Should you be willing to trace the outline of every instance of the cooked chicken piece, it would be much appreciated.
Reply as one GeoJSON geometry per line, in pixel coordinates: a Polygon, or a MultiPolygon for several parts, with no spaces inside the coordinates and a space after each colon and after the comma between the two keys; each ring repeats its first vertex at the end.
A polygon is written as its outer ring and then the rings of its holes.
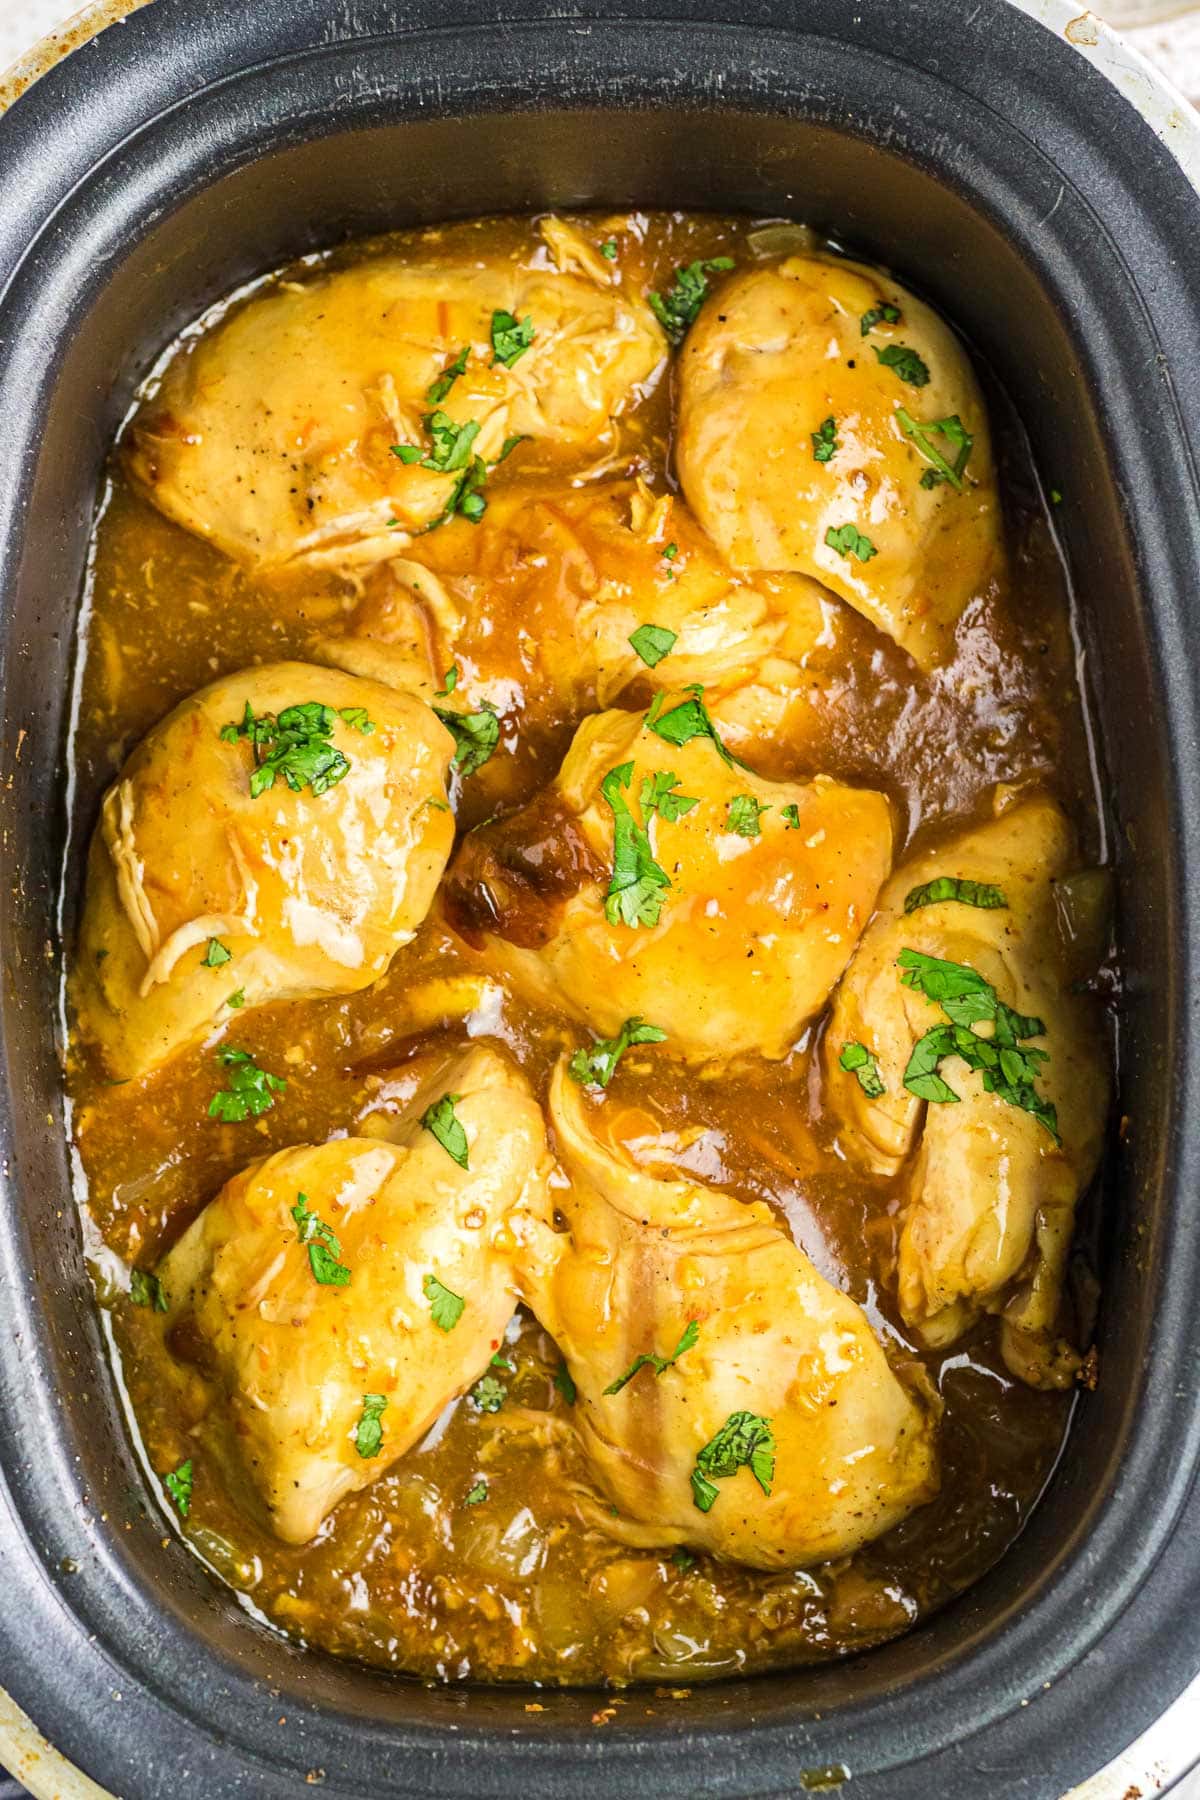
{"type": "Polygon", "coordinates": [[[130,467],[149,495],[166,514],[243,562],[267,569],[295,563],[343,566],[391,558],[444,513],[477,457],[490,470],[504,457],[508,439],[522,436],[592,455],[616,416],[639,397],[664,356],[666,343],[646,304],[604,280],[498,257],[446,264],[382,254],[345,269],[325,269],[253,297],[177,355],[133,431],[130,467]],[[409,461],[395,453],[400,446],[420,446],[409,461]]]}
{"type": "Polygon", "coordinates": [[[909,652],[923,669],[949,659],[961,611],[999,566],[999,513],[984,403],[968,361],[956,339],[930,309],[877,271],[833,257],[800,255],[729,278],[716,305],[703,309],[680,351],[678,467],[685,495],[700,521],[736,570],[798,571],[821,581],[909,652]]]}
{"type": "Polygon", "coordinates": [[[626,1018],[638,1014],[667,1032],[673,1050],[689,1057],[726,1059],[746,1050],[781,1059],[825,1000],[849,958],[891,862],[892,830],[889,804],[881,794],[849,788],[821,775],[807,783],[768,781],[726,760],[713,736],[683,738],[705,711],[695,695],[663,700],[653,730],[642,713],[595,714],[580,727],[553,786],[520,812],[467,836],[446,889],[451,924],[487,943],[499,966],[536,995],[567,1007],[604,1035],[614,1034],[626,1018]]]}
{"type": "Polygon", "coordinates": [[[579,1090],[559,1065],[552,1083],[550,1113],[558,1155],[572,1182],[568,1193],[555,1196],[569,1233],[536,1232],[518,1263],[523,1295],[563,1352],[578,1393],[572,1415],[597,1480],[620,1511],[614,1520],[597,1507],[592,1522],[640,1544],[689,1544],[758,1568],[796,1567],[844,1555],[884,1531],[937,1491],[933,1406],[896,1376],[858,1305],[823,1279],[762,1203],[747,1204],[690,1180],[657,1180],[593,1135],[579,1090]]]}
{"type": "Polygon", "coordinates": [[[90,854],[76,993],[81,1030],[98,1044],[110,1074],[119,1080],[142,1074],[241,1010],[270,1001],[355,991],[373,983],[428,912],[453,842],[455,824],[446,804],[445,781],[455,743],[430,710],[413,697],[353,676],[301,663],[279,663],[223,678],[182,703],[140,744],[105,797],[90,854]],[[247,707],[268,733],[256,751],[244,729],[247,707]]]}
{"type": "Polygon", "coordinates": [[[220,1395],[202,1427],[212,1449],[279,1536],[288,1543],[306,1543],[341,1498],[368,1485],[417,1442],[445,1406],[484,1373],[515,1309],[513,1256],[519,1241],[547,1216],[545,1135],[541,1113],[522,1075],[496,1050],[480,1047],[441,1061],[419,1085],[391,1143],[357,1137],[286,1149],[252,1165],[223,1188],[164,1260],[158,1274],[170,1308],[163,1322],[172,1342],[208,1372],[220,1395]],[[420,1120],[448,1094],[461,1139],[449,1149],[420,1120]]]}
{"type": "Polygon", "coordinates": [[[575,714],[609,705],[654,666],[676,686],[698,681],[715,692],[769,679],[772,667],[799,683],[798,663],[825,633],[820,587],[801,576],[736,575],[727,568],[682,502],[669,494],[655,495],[640,478],[547,490],[509,486],[478,528],[429,535],[375,574],[345,634],[318,640],[323,660],[430,695],[440,686],[444,670],[455,664],[470,699],[499,698],[517,681],[535,704],[575,714]]]}
{"type": "Polygon", "coordinates": [[[1063,1283],[1076,1203],[1099,1160],[1109,1087],[1107,1062],[1095,1004],[1072,990],[1081,947],[1063,936],[1063,879],[1076,865],[1072,834],[1056,803],[1043,796],[1017,799],[1000,791],[998,816],[908,863],[890,879],[837,993],[824,1048],[828,1097],[846,1153],[872,1171],[891,1175],[912,1154],[904,1179],[904,1217],[899,1256],[899,1294],[903,1316],[932,1346],[953,1342],[983,1311],[1001,1314],[1004,1357],[1014,1373],[1037,1387],[1069,1383],[1079,1359],[1059,1335],[1063,1283]],[[922,1076],[914,1070],[915,1094],[904,1082],[915,1047],[932,1029],[963,1022],[981,1038],[1009,1042],[1008,1067],[990,1092],[980,1054],[967,1039],[930,1041],[931,1050],[946,1052],[922,1076]],[[947,1006],[926,996],[940,979],[897,965],[906,950],[966,968],[950,982],[947,1006]],[[952,896],[917,905],[909,899],[935,881],[943,891],[962,880],[980,904],[952,896]],[[847,1045],[861,1045],[875,1062],[859,1062],[873,1096],[840,1064],[847,1045]],[[940,1079],[956,1097],[921,1098],[940,1079]],[[1004,1081],[1021,1104],[1004,1098],[1004,1081]]]}

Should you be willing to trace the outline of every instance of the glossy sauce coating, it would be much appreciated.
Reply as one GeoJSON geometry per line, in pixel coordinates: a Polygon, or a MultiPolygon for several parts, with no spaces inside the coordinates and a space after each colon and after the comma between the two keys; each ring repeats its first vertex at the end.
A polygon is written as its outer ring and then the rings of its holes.
{"type": "MultiPolygon", "coordinates": [[[[717,1562],[625,1548],[584,1524],[577,1500],[590,1489],[556,1374],[561,1358],[547,1335],[523,1315],[494,1372],[506,1395],[494,1413],[467,1398],[388,1474],[341,1504],[309,1546],[287,1547],[246,1516],[215,1467],[197,1460],[187,1535],[212,1565],[284,1629],[341,1653],[434,1678],[678,1681],[847,1653],[899,1632],[983,1573],[1015,1535],[1053,1466],[1070,1399],[1025,1388],[1004,1373],[990,1320],[949,1351],[922,1357],[945,1403],[941,1495],[856,1555],[802,1574],[766,1575],[717,1562]]],[[[288,1081],[270,1113],[237,1126],[207,1118],[208,1099],[223,1082],[210,1045],[187,1051],[151,1077],[112,1086],[77,1043],[69,1071],[94,1221],[115,1256],[150,1269],[228,1177],[265,1152],[347,1131],[371,1134],[405,1094],[403,1064],[429,1046],[498,1037],[544,1096],[554,1058],[583,1041],[579,1026],[551,1009],[505,997],[481,953],[432,917],[375,986],[349,997],[268,1007],[231,1022],[222,1037],[288,1081]]],[[[1094,808],[1063,576],[1017,426],[989,392],[1007,532],[1008,568],[967,604],[953,663],[927,675],[860,616],[832,601],[829,645],[809,659],[804,731],[756,744],[753,765],[772,780],[826,774],[880,789],[894,802],[898,855],[981,813],[994,783],[1036,779],[1059,799],[1095,857],[1094,808]]],[[[372,577],[253,575],[169,522],[130,487],[118,454],[99,527],[76,753],[84,831],[103,787],[143,733],[196,687],[249,664],[303,656],[354,614],[372,577]]],[[[896,1312],[897,1200],[895,1183],[854,1173],[833,1154],[816,1078],[817,1024],[781,1064],[748,1057],[732,1071],[688,1073],[651,1049],[627,1053],[604,1100],[589,1100],[596,1127],[657,1167],[669,1163],[742,1198],[767,1200],[821,1272],[861,1303],[886,1344],[916,1358],[896,1312]]],[[[500,751],[461,791],[459,831],[531,800],[556,769],[582,713],[535,679],[526,632],[532,565],[504,501],[507,484],[551,499],[558,485],[551,455],[533,476],[501,468],[483,525],[456,519],[423,537],[412,554],[433,572],[472,578],[489,629],[472,640],[478,671],[510,682],[500,751]]],[[[130,1305],[104,1258],[96,1268],[151,1464],[164,1473],[194,1453],[191,1432],[209,1401],[200,1374],[170,1351],[155,1313],[130,1305]]],[[[719,254],[754,260],[746,221],[622,214],[578,221],[590,240],[615,236],[623,281],[665,288],[676,265],[719,254]]],[[[541,825],[513,851],[495,827],[475,841],[520,892],[522,927],[536,942],[542,909],[591,873],[588,844],[563,838],[551,795],[541,825]]],[[[670,376],[620,422],[615,473],[641,473],[657,493],[670,484],[670,376]]],[[[431,232],[427,248],[510,252],[530,242],[528,222],[490,221],[431,232]]],[[[556,574],[541,567],[536,604],[553,607],[556,574]]],[[[620,702],[645,703],[654,687],[649,676],[620,702]]],[[[458,914],[468,939],[491,922],[458,914]]]]}

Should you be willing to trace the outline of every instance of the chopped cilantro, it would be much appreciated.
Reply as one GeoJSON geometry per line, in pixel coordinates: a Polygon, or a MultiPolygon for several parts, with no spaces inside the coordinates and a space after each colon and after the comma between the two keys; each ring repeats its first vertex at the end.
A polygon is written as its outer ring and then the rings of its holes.
{"type": "Polygon", "coordinates": [[[460,673],[458,665],[454,663],[448,668],[443,677],[443,687],[437,691],[435,697],[444,698],[452,694],[458,683],[460,673]]]}
{"type": "Polygon", "coordinates": [[[375,730],[375,724],[370,718],[365,707],[345,707],[338,709],[339,715],[347,725],[364,735],[372,735],[375,730]]]}
{"type": "Polygon", "coordinates": [[[465,373],[471,346],[465,345],[460,350],[455,358],[445,366],[427,390],[426,397],[431,404],[438,405],[446,398],[457,379],[465,373]]]}
{"type": "Polygon", "coordinates": [[[161,1313],[168,1311],[168,1301],[160,1280],[155,1274],[134,1267],[131,1271],[129,1294],[133,1304],[161,1313]]]}
{"type": "Polygon", "coordinates": [[[664,1042],[668,1033],[636,1016],[625,1020],[615,1038],[598,1040],[589,1046],[576,1050],[568,1063],[568,1073],[577,1083],[606,1089],[625,1050],[637,1045],[664,1042]]]}
{"type": "Polygon", "coordinates": [[[720,1492],[714,1482],[732,1477],[743,1467],[748,1467],[765,1495],[770,1495],[773,1478],[776,1448],[770,1421],[748,1411],[738,1411],[731,1414],[721,1428],[697,1454],[691,1480],[695,1506],[703,1512],[709,1512],[720,1492]]]}
{"type": "Polygon", "coordinates": [[[781,818],[786,830],[799,830],[801,826],[798,804],[794,802],[784,806],[781,811],[781,818]]]}
{"type": "Polygon", "coordinates": [[[190,1510],[193,1486],[193,1462],[189,1457],[177,1469],[164,1475],[164,1484],[182,1518],[187,1518],[190,1510]]]}
{"type": "Polygon", "coordinates": [[[698,798],[674,792],[679,784],[679,777],[672,771],[660,771],[644,778],[639,793],[639,800],[644,818],[648,821],[651,814],[657,811],[664,820],[673,823],[699,805],[698,798]]]}
{"type": "Polygon", "coordinates": [[[382,1448],[384,1435],[381,1421],[382,1415],[388,1404],[386,1396],[367,1392],[362,1398],[362,1409],[354,1433],[355,1448],[359,1456],[365,1459],[375,1458],[382,1448]]]}
{"type": "Polygon", "coordinates": [[[486,1501],[489,1493],[488,1482],[483,1478],[479,1478],[464,1497],[464,1505],[473,1506],[486,1501]]]}
{"type": "Polygon", "coordinates": [[[709,737],[727,766],[746,766],[726,748],[703,701],[703,686],[691,683],[684,691],[691,697],[663,713],[664,694],[659,691],[645,719],[645,726],[665,741],[679,747],[699,736],[709,737]]]}
{"type": "Polygon", "coordinates": [[[671,651],[677,640],[677,634],[669,629],[649,622],[638,627],[629,637],[628,641],[642,661],[649,667],[653,668],[671,651]]]}
{"type": "Polygon", "coordinates": [[[228,1087],[213,1095],[208,1108],[208,1116],[226,1122],[242,1122],[249,1118],[260,1116],[274,1107],[274,1095],[286,1090],[287,1080],[260,1068],[249,1053],[228,1047],[217,1050],[218,1061],[228,1070],[228,1087]]]}
{"type": "Polygon", "coordinates": [[[900,322],[901,316],[900,310],[894,304],[884,303],[870,309],[860,317],[860,335],[865,336],[879,323],[895,324],[900,322]]]}
{"type": "Polygon", "coordinates": [[[912,889],[905,899],[904,910],[906,914],[933,904],[954,901],[984,909],[1005,909],[1008,903],[1003,891],[996,885],[943,875],[912,889]]]}
{"type": "Polygon", "coordinates": [[[935,1026],[916,1042],[904,1074],[904,1086],[918,1098],[937,1103],[956,1103],[960,1097],[938,1072],[942,1060],[955,1055],[980,1076],[984,1089],[1036,1118],[1056,1141],[1060,1143],[1055,1106],[1036,1091],[1035,1081],[1050,1053],[1027,1045],[1022,1041],[1045,1034],[1041,1019],[1019,1014],[1000,1001],[993,986],[974,969],[905,948],[897,958],[901,983],[939,1005],[951,1023],[935,1026]],[[972,1026],[990,1021],[993,1035],[982,1038],[972,1026]]]}
{"type": "Polygon", "coordinates": [[[492,315],[491,328],[491,339],[493,351],[493,364],[498,363],[510,369],[530,347],[534,341],[535,333],[531,317],[527,316],[523,321],[519,321],[512,313],[504,310],[495,310],[492,315]]]}
{"type": "Polygon", "coordinates": [[[864,564],[877,554],[877,548],[871,540],[860,532],[854,524],[848,522],[839,527],[827,528],[824,541],[826,545],[848,560],[852,554],[864,564]]]}
{"type": "Polygon", "coordinates": [[[881,350],[873,346],[878,362],[893,371],[902,382],[919,388],[928,384],[930,377],[928,367],[917,353],[909,347],[894,343],[881,350]]]}
{"type": "Polygon", "coordinates": [[[696,1565],[697,1558],[683,1546],[679,1546],[671,1553],[670,1562],[680,1571],[686,1573],[691,1571],[696,1565]]]}
{"type": "Polygon", "coordinates": [[[966,430],[957,414],[926,422],[916,421],[901,404],[895,408],[896,417],[902,429],[932,466],[925,471],[921,479],[922,487],[931,488],[947,482],[957,491],[962,492],[962,479],[972,451],[974,439],[966,430]],[[950,461],[932,440],[939,435],[955,450],[954,462],[950,461]]]}
{"type": "Polygon", "coordinates": [[[471,1391],[470,1397],[472,1402],[481,1413],[497,1413],[506,1399],[508,1390],[498,1378],[489,1374],[480,1378],[471,1391]]]}
{"type": "Polygon", "coordinates": [[[600,253],[606,260],[613,261],[617,258],[617,243],[615,238],[611,238],[601,243],[599,247],[600,253]]]}
{"type": "Polygon", "coordinates": [[[232,1009],[237,1010],[242,1008],[245,1004],[246,998],[244,988],[240,988],[227,995],[225,1004],[232,1009]]]}
{"type": "Polygon", "coordinates": [[[422,460],[422,465],[438,472],[451,473],[465,470],[470,464],[472,447],[481,427],[479,422],[474,420],[457,423],[447,414],[440,409],[425,417],[424,423],[431,439],[431,449],[422,460]]]}
{"type": "Polygon", "coordinates": [[[577,1398],[577,1387],[565,1361],[559,1364],[553,1377],[554,1385],[568,1406],[574,1406],[577,1398]]]}
{"type": "Polygon", "coordinates": [[[451,1291],[432,1273],[426,1273],[423,1283],[423,1291],[430,1304],[433,1322],[438,1329],[445,1333],[452,1331],[459,1321],[465,1308],[465,1300],[451,1291]]]}
{"type": "Polygon", "coordinates": [[[887,1091],[879,1071],[877,1057],[862,1044],[857,1042],[848,1042],[843,1046],[839,1058],[839,1065],[842,1070],[855,1075],[864,1094],[873,1099],[881,1096],[887,1091]]]}
{"type": "MultiPolygon", "coordinates": [[[[350,760],[330,742],[338,714],[334,708],[315,701],[289,706],[276,715],[255,715],[248,700],[242,720],[225,725],[220,732],[221,741],[234,743],[244,738],[251,743],[255,764],[250,777],[250,794],[253,799],[272,788],[278,775],[292,791],[301,792],[306,785],[318,797],[349,774],[350,760]]],[[[356,725],[363,733],[374,728],[363,709],[346,709],[362,716],[364,723],[356,725]]]]}
{"type": "Polygon", "coordinates": [[[209,939],[205,955],[202,959],[201,967],[217,968],[232,960],[232,953],[222,944],[220,940],[214,937],[209,939]]]}
{"type": "Polygon", "coordinates": [[[653,1353],[640,1353],[627,1370],[603,1390],[606,1396],[616,1395],[645,1367],[653,1368],[656,1377],[660,1377],[675,1364],[682,1355],[697,1343],[700,1322],[692,1318],[687,1324],[674,1349],[668,1357],[661,1357],[653,1353]]]}
{"type": "Polygon", "coordinates": [[[814,460],[820,464],[827,464],[840,447],[836,434],[836,419],[831,415],[825,419],[816,431],[810,433],[814,460]]]}
{"type": "Polygon", "coordinates": [[[665,295],[655,292],[648,294],[650,306],[673,345],[678,345],[695,319],[710,290],[706,274],[731,270],[734,266],[733,258],[722,256],[697,261],[677,268],[675,281],[665,295]]]}
{"type": "Polygon", "coordinates": [[[421,1123],[459,1166],[468,1170],[468,1143],[464,1127],[455,1114],[455,1105],[463,1096],[447,1093],[429,1107],[422,1116],[421,1123]]]}
{"type": "Polygon", "coordinates": [[[761,835],[761,815],[771,809],[751,794],[739,794],[729,800],[727,810],[727,826],[730,831],[745,838],[755,838],[761,835]]]}
{"type": "Polygon", "coordinates": [[[610,926],[621,922],[630,927],[658,925],[664,901],[663,890],[671,887],[670,878],[655,858],[646,825],[638,822],[626,801],[623,790],[628,788],[632,779],[633,763],[628,762],[611,770],[601,781],[601,792],[614,814],[613,869],[605,901],[605,916],[610,926]]]}
{"type": "Polygon", "coordinates": [[[451,733],[456,743],[454,765],[464,778],[474,773],[489,760],[499,743],[500,733],[499,719],[492,704],[484,700],[479,711],[466,713],[438,707],[432,708],[436,716],[451,733]]]}
{"type": "Polygon", "coordinates": [[[296,1204],[290,1212],[298,1228],[299,1242],[307,1247],[310,1270],[319,1285],[346,1286],[351,1280],[351,1270],[341,1262],[341,1245],[332,1228],[311,1211],[308,1196],[299,1191],[296,1204]]]}

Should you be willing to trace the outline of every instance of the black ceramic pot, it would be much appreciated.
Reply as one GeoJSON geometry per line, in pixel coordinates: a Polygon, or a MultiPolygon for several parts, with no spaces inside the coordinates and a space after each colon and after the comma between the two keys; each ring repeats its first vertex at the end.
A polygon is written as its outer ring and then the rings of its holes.
{"type": "Polygon", "coordinates": [[[1154,131],[1065,41],[998,0],[298,0],[157,0],[49,72],[0,119],[0,936],[5,964],[0,1013],[0,1680],[68,1758],[126,1800],[325,1794],[345,1796],[762,1796],[803,1792],[813,1770],[842,1765],[854,1800],[1052,1800],[1129,1745],[1200,1670],[1200,1000],[1200,711],[1196,689],[1200,561],[1200,203],[1154,131]],[[79,595],[102,458],[138,380],[176,328],[244,278],[347,235],[447,216],[589,204],[706,207],[798,216],[896,270],[963,326],[1018,402],[1058,509],[1080,607],[1082,663],[1097,706],[1126,981],[1119,1043],[1124,1142],[1113,1150],[1105,1199],[1099,1390],[1080,1399],[1063,1460],[1026,1532],[986,1580],[901,1642],[820,1670],[725,1682],[675,1702],[634,1690],[599,1727],[596,1695],[487,1689],[428,1689],[302,1652],[259,1624],[166,1531],[142,1480],[84,1270],[60,1098],[59,970],[77,864],[60,877],[69,819],[87,824],[97,796],[66,793],[63,756],[79,595]]]}

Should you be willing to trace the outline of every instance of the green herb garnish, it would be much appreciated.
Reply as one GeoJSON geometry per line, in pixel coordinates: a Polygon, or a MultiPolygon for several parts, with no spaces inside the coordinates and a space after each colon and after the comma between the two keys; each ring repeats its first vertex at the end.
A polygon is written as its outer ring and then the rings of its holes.
{"type": "Polygon", "coordinates": [[[600,244],[599,249],[600,253],[606,260],[613,261],[617,258],[617,243],[615,238],[611,238],[600,244]]]}
{"type": "Polygon", "coordinates": [[[455,1114],[455,1105],[463,1096],[447,1093],[429,1107],[422,1116],[421,1123],[462,1169],[468,1169],[468,1143],[464,1127],[455,1114]]]}
{"type": "MultiPolygon", "coordinates": [[[[242,720],[225,725],[220,732],[221,741],[235,743],[241,739],[249,740],[256,761],[250,777],[250,794],[253,799],[272,788],[278,775],[293,792],[301,792],[306,785],[319,797],[349,773],[350,760],[330,742],[339,715],[336,709],[315,701],[289,706],[276,715],[256,715],[247,700],[242,720]]],[[[375,729],[363,708],[347,708],[340,716],[365,735],[375,729]]]]}
{"type": "Polygon", "coordinates": [[[446,398],[457,379],[465,373],[470,350],[470,345],[462,347],[455,358],[445,366],[427,390],[426,397],[431,404],[438,405],[446,398]]]}
{"type": "Polygon", "coordinates": [[[895,415],[902,429],[932,466],[923,473],[920,484],[927,489],[948,482],[957,491],[962,492],[962,479],[972,451],[974,439],[966,430],[957,414],[925,423],[913,419],[904,407],[897,405],[895,415]],[[953,463],[939,449],[933,439],[939,436],[953,447],[955,454],[953,463]]]}
{"type": "Polygon", "coordinates": [[[452,1331],[459,1321],[465,1308],[465,1300],[450,1290],[432,1273],[426,1273],[423,1283],[423,1291],[430,1304],[433,1321],[436,1327],[445,1333],[452,1331]]]}
{"type": "Polygon", "coordinates": [[[836,434],[836,419],[831,416],[824,420],[817,430],[811,433],[812,448],[814,460],[820,464],[827,464],[840,447],[836,434]]]}
{"type": "Polygon", "coordinates": [[[168,1301],[160,1280],[155,1274],[133,1267],[130,1276],[130,1298],[133,1304],[161,1313],[168,1312],[168,1301]]]}
{"type": "Polygon", "coordinates": [[[605,1396],[617,1395],[644,1367],[652,1368],[656,1377],[660,1377],[677,1362],[682,1355],[694,1346],[698,1338],[699,1322],[692,1318],[687,1324],[674,1349],[668,1357],[661,1357],[652,1353],[640,1353],[625,1372],[604,1389],[605,1396]]]}
{"type": "Polygon", "coordinates": [[[848,1042],[843,1046],[839,1058],[839,1065],[842,1070],[855,1075],[864,1094],[869,1098],[878,1098],[886,1092],[885,1085],[880,1074],[876,1056],[859,1042],[848,1042]]]}
{"type": "Polygon", "coordinates": [[[677,640],[677,634],[667,628],[648,623],[640,626],[630,635],[628,641],[642,661],[649,667],[653,668],[671,651],[677,640]]]}
{"type": "Polygon", "coordinates": [[[491,1375],[484,1375],[471,1390],[470,1399],[479,1411],[485,1413],[497,1413],[506,1399],[508,1390],[500,1380],[491,1375]]]}
{"type": "Polygon", "coordinates": [[[632,760],[611,770],[601,781],[601,793],[614,814],[613,868],[604,908],[607,922],[612,926],[620,922],[630,927],[657,925],[664,905],[663,890],[671,888],[671,879],[655,858],[646,825],[635,818],[623,794],[632,781],[633,765],[632,760]]]}
{"type": "Polygon", "coordinates": [[[232,960],[232,953],[222,944],[220,940],[214,937],[209,939],[205,955],[202,959],[201,966],[209,968],[216,968],[222,966],[232,960]]]}
{"type": "Polygon", "coordinates": [[[193,1486],[193,1462],[189,1457],[177,1469],[164,1475],[164,1484],[182,1518],[187,1518],[190,1510],[193,1486]]]}
{"type": "Polygon", "coordinates": [[[477,1505],[487,1500],[489,1491],[486,1479],[480,1478],[467,1493],[464,1499],[464,1505],[471,1506],[477,1505]]]}
{"type": "Polygon", "coordinates": [[[696,1566],[697,1558],[683,1546],[679,1546],[671,1553],[670,1562],[681,1572],[689,1572],[696,1566]]]}
{"type": "Polygon", "coordinates": [[[644,818],[648,821],[651,814],[657,812],[666,821],[672,823],[692,810],[699,804],[698,798],[674,792],[679,784],[679,778],[674,771],[660,771],[644,778],[639,793],[639,800],[644,818]]]}
{"type": "Polygon", "coordinates": [[[893,371],[902,382],[919,388],[928,384],[930,377],[928,367],[917,353],[909,347],[893,343],[881,350],[877,347],[872,347],[879,363],[893,371]]]}
{"type": "Polygon", "coordinates": [[[864,564],[877,554],[877,548],[871,540],[863,534],[850,522],[836,528],[830,526],[825,535],[825,544],[847,559],[853,555],[864,564]]]}
{"type": "Polygon", "coordinates": [[[434,713],[454,737],[456,744],[454,765],[465,779],[489,760],[498,745],[500,736],[500,723],[494,707],[484,700],[479,711],[466,713],[438,707],[433,708],[434,713]]]}
{"type": "Polygon", "coordinates": [[[675,280],[665,295],[653,291],[648,295],[649,305],[672,343],[677,346],[696,317],[709,292],[708,273],[728,271],[735,266],[732,257],[723,256],[696,261],[677,268],[675,280]]]}
{"type": "Polygon", "coordinates": [[[354,1438],[355,1447],[359,1456],[365,1459],[373,1458],[379,1454],[383,1443],[382,1415],[388,1404],[386,1396],[367,1392],[362,1399],[362,1410],[355,1429],[354,1438]]]}
{"type": "Polygon", "coordinates": [[[984,909],[1005,909],[1008,903],[1003,891],[997,886],[972,880],[942,876],[914,888],[907,894],[903,910],[907,914],[930,905],[953,901],[984,909]]]}
{"type": "Polygon", "coordinates": [[[448,668],[443,677],[443,687],[436,691],[435,697],[444,698],[452,694],[458,683],[460,673],[459,666],[455,663],[448,668]]]}
{"type": "Polygon", "coordinates": [[[554,1385],[568,1406],[574,1406],[577,1398],[577,1387],[565,1361],[558,1365],[553,1378],[554,1385]]]}
{"type": "Polygon", "coordinates": [[[493,351],[493,364],[498,363],[510,369],[534,342],[535,334],[531,316],[520,321],[510,312],[503,310],[493,312],[491,324],[491,340],[493,351]]]}
{"type": "Polygon", "coordinates": [[[793,802],[786,805],[781,809],[781,817],[786,830],[801,829],[801,822],[798,804],[793,802]]]}
{"type": "Polygon", "coordinates": [[[657,694],[645,719],[645,726],[665,741],[679,747],[699,736],[709,737],[727,766],[747,767],[726,748],[703,701],[704,688],[699,684],[691,684],[684,690],[690,697],[665,713],[661,712],[665,697],[661,691],[657,694]]]}
{"type": "Polygon", "coordinates": [[[761,815],[771,809],[751,794],[738,794],[728,801],[726,824],[729,830],[737,835],[750,839],[761,836],[761,815]]]}
{"type": "Polygon", "coordinates": [[[297,1226],[300,1243],[307,1247],[310,1270],[319,1285],[346,1286],[351,1280],[351,1270],[341,1262],[341,1245],[332,1228],[311,1211],[308,1197],[300,1191],[297,1204],[290,1211],[297,1226]]]}
{"type": "Polygon", "coordinates": [[[884,303],[870,309],[860,317],[860,335],[865,336],[879,323],[894,324],[900,322],[901,314],[897,307],[889,303],[884,303]]]}
{"type": "Polygon", "coordinates": [[[577,1083],[606,1089],[624,1052],[633,1046],[666,1041],[668,1033],[636,1016],[628,1019],[623,1023],[616,1037],[598,1040],[589,1046],[576,1050],[568,1064],[568,1073],[577,1083]]]}
{"type": "Polygon", "coordinates": [[[287,1080],[260,1068],[249,1053],[237,1049],[223,1048],[217,1051],[218,1060],[228,1071],[228,1087],[213,1095],[208,1108],[208,1116],[226,1122],[242,1122],[249,1118],[260,1116],[274,1107],[274,1095],[286,1090],[287,1080]]]}
{"type": "Polygon", "coordinates": [[[231,1009],[238,1010],[244,1007],[246,999],[244,988],[239,988],[227,996],[225,1003],[231,1009]]]}
{"type": "Polygon", "coordinates": [[[770,1421],[748,1411],[739,1411],[731,1414],[722,1427],[698,1453],[691,1479],[694,1501],[697,1508],[707,1514],[720,1493],[714,1482],[732,1477],[743,1467],[749,1467],[764,1494],[770,1495],[773,1478],[776,1448],[770,1421]]]}

